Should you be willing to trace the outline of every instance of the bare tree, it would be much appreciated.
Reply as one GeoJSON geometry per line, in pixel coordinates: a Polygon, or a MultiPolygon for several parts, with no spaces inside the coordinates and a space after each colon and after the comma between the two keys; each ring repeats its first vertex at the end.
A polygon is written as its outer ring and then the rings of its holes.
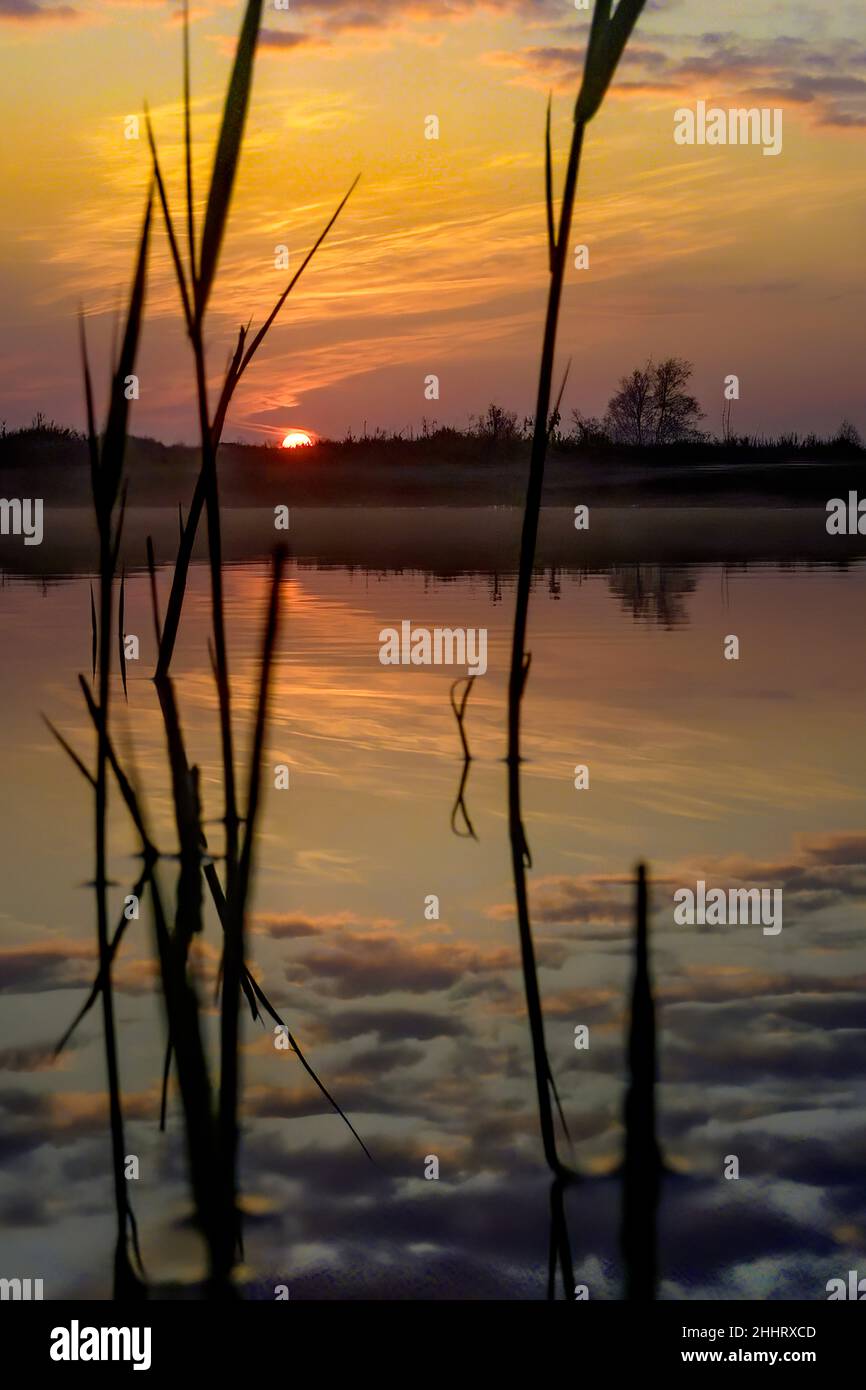
{"type": "Polygon", "coordinates": [[[488,406],[487,411],[474,422],[474,431],[478,436],[495,444],[512,442],[521,436],[518,428],[516,412],[509,411],[491,402],[488,406]]]}
{"type": "Polygon", "coordinates": [[[863,446],[863,441],[859,431],[855,425],[846,417],[842,421],[832,442],[838,444],[846,445],[860,450],[863,446]]]}
{"type": "Polygon", "coordinates": [[[644,369],[634,369],[630,375],[621,378],[618,391],[612,396],[608,404],[607,413],[613,438],[616,442],[641,445],[651,442],[654,437],[654,366],[649,360],[644,369]]]}
{"type": "Polygon", "coordinates": [[[656,365],[650,359],[644,368],[638,369],[620,380],[619,389],[609,401],[606,419],[615,442],[639,445],[662,445],[697,436],[697,421],[704,417],[697,398],[685,391],[694,369],[688,361],[671,357],[656,365]]]}
{"type": "Polygon", "coordinates": [[[666,444],[678,440],[694,437],[698,420],[702,419],[704,414],[696,398],[685,390],[693,372],[692,364],[682,359],[672,357],[665,360],[652,370],[652,403],[654,429],[653,442],[657,445],[666,444]]]}

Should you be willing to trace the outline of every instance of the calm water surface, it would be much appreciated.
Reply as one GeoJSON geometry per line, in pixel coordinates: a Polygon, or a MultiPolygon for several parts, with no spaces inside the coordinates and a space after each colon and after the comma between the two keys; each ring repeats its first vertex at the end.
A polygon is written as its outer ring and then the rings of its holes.
{"type": "MultiPolygon", "coordinates": [[[[865,1256],[864,1142],[866,818],[863,808],[866,569],[623,566],[605,573],[539,575],[531,610],[532,667],[525,704],[524,804],[533,860],[531,891],[549,1048],[584,1183],[568,1198],[576,1274],[596,1298],[621,1297],[618,1178],[631,943],[631,876],[640,857],[652,874],[652,956],[660,1029],[660,1139],[670,1171],[660,1214],[662,1298],[813,1298],[865,1256]],[[783,887],[784,928],[773,938],[756,926],[674,927],[672,892],[697,882],[783,887]],[[726,635],[739,636],[740,661],[722,659],[726,635]],[[574,1050],[575,1025],[590,1026],[590,1050],[574,1050]],[[590,790],[574,790],[575,765],[590,767],[590,790]],[[740,1180],[723,1179],[726,1155],[739,1156],[740,1180]]],[[[267,754],[250,955],[260,981],[379,1161],[374,1169],[298,1065],[259,1024],[244,1020],[246,1273],[253,1295],[269,1299],[280,1282],[296,1297],[543,1297],[547,1270],[547,1204],[513,910],[502,754],[513,582],[509,575],[454,577],[291,565],[267,754]],[[465,802],[478,841],[454,835],[449,825],[462,764],[448,693],[455,671],[381,666],[378,633],[402,621],[489,629],[489,670],[471,692],[466,728],[473,755],[465,802]],[[290,766],[290,790],[273,789],[274,765],[290,766]],[[439,1157],[439,1181],[424,1180],[426,1156],[439,1157]],[[425,918],[425,898],[439,896],[439,920],[425,918]]],[[[0,592],[3,768],[0,1075],[4,1273],[44,1277],[46,1297],[107,1297],[113,1220],[100,1022],[94,1010],[57,1066],[46,1055],[82,1001],[94,970],[90,791],[38,719],[44,711],[89,759],[93,743],[75,680],[89,665],[89,580],[78,578],[45,587],[9,581],[0,592]]],[[[201,1251],[189,1223],[181,1117],[175,1095],[167,1136],[157,1130],[163,1026],[154,980],[150,916],[145,904],[115,966],[128,1151],[141,1159],[133,1196],[149,1277],[164,1284],[198,1277],[201,1251]]],[[[129,706],[116,694],[116,732],[164,852],[175,849],[161,724],[150,680],[154,651],[146,584],[128,581],[126,629],[141,636],[141,662],[130,666],[129,706]]],[[[209,603],[206,571],[194,569],[175,672],[190,756],[200,763],[210,843],[219,850],[221,803],[214,692],[206,650],[209,603]]],[[[252,563],[226,574],[235,723],[246,768],[267,568],[252,563]]],[[[117,798],[111,807],[113,917],[137,877],[136,842],[117,798]]],[[[213,1056],[219,935],[212,915],[196,959],[213,1056]]],[[[172,863],[163,863],[160,881],[172,892],[172,863]]]]}

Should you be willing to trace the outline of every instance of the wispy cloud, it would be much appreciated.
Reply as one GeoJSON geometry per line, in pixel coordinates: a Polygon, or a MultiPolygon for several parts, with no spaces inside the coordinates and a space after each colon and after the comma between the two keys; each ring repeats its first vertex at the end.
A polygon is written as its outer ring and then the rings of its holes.
{"type": "MultiPolygon", "coordinates": [[[[703,878],[709,886],[723,888],[761,885],[783,889],[786,919],[789,923],[828,909],[866,901],[866,831],[797,835],[789,855],[763,859],[745,855],[695,857],[659,869],[653,876],[653,901],[659,921],[670,920],[672,888],[703,878]]],[[[628,876],[562,875],[545,877],[536,881],[533,897],[533,917],[540,923],[578,928],[581,939],[614,940],[630,932],[633,885],[628,876]]],[[[489,916],[507,919],[513,910],[509,903],[490,908],[489,916]]]]}
{"type": "Polygon", "coordinates": [[[68,5],[53,6],[39,3],[35,0],[0,0],[0,23],[6,22],[24,25],[39,25],[72,23],[82,21],[85,17],[82,11],[68,5]]]}
{"type": "MultiPolygon", "coordinates": [[[[642,94],[696,95],[715,100],[723,97],[740,104],[776,102],[809,108],[818,125],[845,127],[866,125],[866,46],[840,38],[820,41],[785,35],[769,39],[750,39],[732,32],[693,35],[653,35],[651,42],[639,42],[628,48],[621,64],[621,76],[611,94],[626,97],[642,94]]],[[[531,45],[520,50],[496,49],[484,54],[485,64],[515,71],[513,81],[541,88],[575,86],[582,71],[584,50],[581,44],[531,45]]]]}

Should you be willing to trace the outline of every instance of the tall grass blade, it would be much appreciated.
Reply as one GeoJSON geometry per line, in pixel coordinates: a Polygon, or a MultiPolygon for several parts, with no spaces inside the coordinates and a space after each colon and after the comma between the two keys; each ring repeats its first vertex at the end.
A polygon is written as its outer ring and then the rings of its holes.
{"type": "Polygon", "coordinates": [[[262,326],[255,335],[244,357],[238,376],[243,374],[292,290],[336,222],[360,179],[360,173],[355,178],[327,224],[295,273],[262,326]]]}
{"type": "MultiPolygon", "coordinates": [[[[108,742],[113,582],[122,521],[113,535],[112,518],[123,468],[129,401],[127,386],[135,365],[143,310],[153,191],[149,192],[122,344],[113,376],[106,426],[94,473],[93,499],[99,537],[99,617],[97,626],[91,589],[93,630],[99,634],[96,668],[99,698],[95,701],[82,680],[85,697],[96,712],[97,754],[95,784],[95,861],[94,884],[96,899],[100,989],[108,1087],[109,1115],[117,1229],[114,1262],[114,1299],[137,1300],[146,1296],[146,1289],[133,1271],[128,1250],[131,1210],[124,1170],[125,1145],[111,971],[112,952],[108,934],[107,903],[107,798],[108,742]]],[[[91,408],[89,387],[85,383],[89,415],[91,408]]]]}
{"type": "Polygon", "coordinates": [[[219,1297],[227,1293],[215,1278],[220,1218],[216,1180],[216,1136],[213,1124],[211,1088],[199,1026],[198,1002],[194,987],[187,977],[183,960],[170,936],[157,880],[154,875],[149,883],[157,948],[166,1010],[176,1055],[178,1078],[185,1118],[185,1128],[191,1180],[198,1223],[207,1244],[211,1269],[211,1285],[209,1292],[219,1297]]]}
{"type": "Polygon", "coordinates": [[[99,460],[99,447],[96,429],[91,376],[88,357],[84,313],[79,311],[79,332],[80,350],[85,397],[88,448],[90,467],[92,496],[96,496],[98,484],[99,460]]]}
{"type": "Polygon", "coordinates": [[[185,162],[187,229],[191,279],[194,288],[197,280],[194,216],[192,165],[191,107],[190,84],[189,0],[184,0],[183,7],[183,85],[185,162]]]}
{"type": "MultiPolygon", "coordinates": [[[[88,996],[68,1027],[55,1046],[53,1055],[58,1056],[68,1043],[78,1026],[93,1006],[99,996],[103,981],[102,972],[98,971],[88,996]]],[[[131,921],[122,913],[110,944],[110,964],[114,960],[125,933],[131,921]]],[[[152,872],[152,863],[147,863],[139,878],[131,890],[132,894],[140,899],[152,872]]]]}
{"type": "Polygon", "coordinates": [[[98,629],[95,602],[92,583],[90,589],[91,642],[91,676],[95,681],[97,663],[98,647],[98,629]]]}
{"type": "MultiPolygon", "coordinates": [[[[370,1161],[376,1163],[373,1157],[346,1114],[318,1076],[286,1024],[245,964],[242,975],[242,987],[249,1003],[250,995],[280,1028],[284,1028],[291,1048],[321,1093],[348,1128],[370,1161]]],[[[228,923],[228,907],[213,863],[205,867],[205,875],[224,931],[228,923]]],[[[251,1013],[254,1020],[259,1016],[257,1010],[251,1005],[251,1013]]]]}
{"type": "Polygon", "coordinates": [[[545,145],[545,194],[549,259],[549,267],[552,274],[556,247],[556,239],[554,227],[554,218],[552,174],[551,129],[551,111],[552,99],[549,95],[546,116],[545,145]]]}
{"type": "Polygon", "coordinates": [[[570,371],[571,363],[571,358],[569,358],[564,371],[560,387],[555,404],[548,423],[548,442],[549,442],[560,419],[560,412],[561,404],[570,371]]]}
{"type": "Polygon", "coordinates": [[[217,265],[239,156],[251,85],[253,65],[263,0],[248,0],[225,104],[221,129],[214,160],[202,237],[198,280],[195,289],[195,318],[200,325],[205,312],[217,265]]]}
{"type": "Polygon", "coordinates": [[[145,103],[145,118],[154,176],[156,183],[182,303],[187,330],[191,333],[193,328],[192,303],[173,223],[159,161],[149,110],[145,103]]]}
{"type": "Polygon", "coordinates": [[[150,590],[152,612],[157,651],[159,650],[161,643],[161,627],[159,606],[156,581],[156,573],[154,551],[152,538],[149,534],[146,540],[146,551],[150,590]]]}
{"type": "Polygon", "coordinates": [[[125,643],[125,570],[122,572],[119,593],[118,632],[119,664],[121,674],[124,697],[128,700],[125,643]]]}
{"type": "MultiPolygon", "coordinates": [[[[543,488],[544,470],[551,429],[550,405],[558,323],[585,126],[598,109],[625,43],[644,0],[619,0],[623,13],[614,29],[611,24],[611,0],[595,0],[582,83],[576,102],[574,124],[556,234],[551,236],[552,171],[546,173],[550,281],[539,368],[538,386],[520,550],[508,690],[508,785],[509,833],[521,958],[534,1065],[542,1142],[547,1163],[553,1175],[552,1203],[558,1184],[573,1180],[576,1175],[564,1166],[558,1155],[551,1102],[551,1071],[545,1041],[543,1014],[529,911],[526,872],[531,861],[522,818],[521,791],[521,711],[531,657],[526,648],[529,606],[543,488]]],[[[552,1205],[552,1223],[562,1225],[551,1234],[566,1281],[571,1265],[563,1205],[552,1205]]],[[[550,165],[549,112],[545,149],[546,170],[550,165]]]]}
{"type": "Polygon", "coordinates": [[[102,445],[100,473],[101,482],[100,499],[102,507],[108,511],[112,507],[117,495],[123,462],[129,406],[126,384],[132,374],[138,347],[144,301],[146,268],[152,209],[152,189],[148,195],[144,222],[140,238],[138,257],[122,344],[114,377],[108,416],[102,445]]]}
{"type": "Polygon", "coordinates": [[[111,551],[111,572],[113,576],[116,572],[124,525],[128,492],[128,481],[124,480],[122,485],[118,516],[114,531],[114,536],[111,551]]]}
{"type": "Polygon", "coordinates": [[[629,37],[644,6],[645,0],[620,0],[611,18],[611,0],[596,0],[586,57],[583,80],[575,108],[575,123],[586,123],[596,114],[603,100],[629,37]]]}
{"type": "MultiPolygon", "coordinates": [[[[221,440],[227,414],[235,388],[292,290],[334,225],[357,184],[360,174],[353,182],[264,323],[247,348],[248,327],[241,327],[234,355],[229,364],[210,428],[211,448],[215,452],[221,440]]],[[[180,542],[159,650],[157,674],[161,676],[168,673],[176,643],[191,558],[197,530],[207,499],[207,476],[203,466],[198,478],[185,528],[181,525],[180,542]]],[[[183,291],[182,270],[178,275],[183,291]]]]}
{"type": "Polygon", "coordinates": [[[42,715],[43,721],[58,743],[92,787],[96,785],[95,778],[69,744],[46,716],[42,715]]]}
{"type": "Polygon", "coordinates": [[[612,77],[646,0],[620,0],[609,24],[605,53],[606,60],[612,77]]]}
{"type": "MultiPolygon", "coordinates": [[[[113,773],[119,789],[135,826],[142,840],[144,850],[146,854],[157,857],[157,852],[148,834],[136,795],[117,758],[110,735],[105,730],[105,757],[113,773]]],[[[102,734],[103,728],[100,709],[94,700],[83,678],[79,675],[79,681],[90,716],[98,734],[102,734]]]]}
{"type": "Polygon", "coordinates": [[[630,1077],[625,1102],[625,1159],[623,1175],[623,1207],[621,1242],[626,1272],[626,1298],[635,1301],[654,1300],[657,1278],[656,1215],[661,1183],[662,1165],[656,1134],[655,1089],[656,1077],[656,1033],[655,1010],[649,973],[647,880],[645,866],[640,864],[637,871],[635,958],[628,1051],[630,1077]]]}
{"type": "Polygon", "coordinates": [[[551,1219],[551,1241],[552,1265],[548,1296],[551,1300],[555,1295],[554,1279],[557,1258],[561,1269],[564,1299],[570,1303],[574,1297],[575,1282],[570,1242],[566,1217],[564,1198],[566,1183],[563,1179],[557,1178],[552,1181],[550,1195],[551,1219]]]}
{"type": "Polygon", "coordinates": [[[552,1071],[550,1071],[548,1077],[551,1090],[559,1117],[562,1128],[568,1142],[571,1146],[571,1137],[556,1083],[552,1071]]]}
{"type": "Polygon", "coordinates": [[[232,1266],[239,1228],[236,1203],[236,1172],[238,1133],[237,1117],[239,1076],[238,1055],[238,1033],[240,992],[245,953],[245,914],[250,883],[261,777],[261,771],[271,672],[279,624],[280,586],[285,563],[285,551],[279,548],[274,554],[269,605],[262,647],[261,668],[249,773],[245,831],[234,891],[228,891],[228,920],[224,943],[224,976],[221,1018],[219,1121],[220,1151],[222,1170],[222,1193],[224,1212],[234,1214],[228,1229],[223,1232],[222,1273],[227,1280],[232,1266]]]}

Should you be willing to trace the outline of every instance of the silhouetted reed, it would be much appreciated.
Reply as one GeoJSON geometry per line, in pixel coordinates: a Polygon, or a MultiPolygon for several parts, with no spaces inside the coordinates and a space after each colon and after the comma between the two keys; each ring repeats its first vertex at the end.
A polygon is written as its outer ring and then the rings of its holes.
{"type": "Polygon", "coordinates": [[[532,862],[523,824],[521,802],[521,705],[532,659],[526,647],[529,603],[543,487],[545,461],[553,423],[558,415],[563,388],[551,413],[551,401],[557,328],[585,128],[599,108],[629,36],[643,6],[643,0],[620,0],[613,15],[611,0],[595,0],[581,86],[575,106],[573,130],[557,231],[555,227],[551,141],[551,111],[548,103],[545,137],[545,202],[550,282],[541,354],[519,562],[508,694],[508,791],[510,843],[523,976],[532,1046],[540,1126],[545,1159],[553,1176],[551,1195],[552,1227],[549,1297],[555,1293],[555,1262],[558,1258],[567,1299],[572,1297],[571,1260],[563,1200],[563,1188],[576,1180],[577,1174],[562,1162],[558,1152],[552,1100],[558,1101],[546,1046],[543,1014],[528,904],[526,873],[532,862]]]}
{"type": "MultiPolygon", "coordinates": [[[[256,809],[248,805],[246,833],[239,859],[239,817],[236,796],[228,662],[225,634],[218,479],[216,457],[229,405],[238,383],[301,274],[329,232],[353,189],[354,183],[251,342],[247,345],[248,327],[241,326],[215,411],[211,417],[205,367],[204,320],[218,261],[242,141],[261,13],[261,0],[250,0],[246,9],[231,76],[214,161],[199,251],[196,255],[192,181],[188,12],[184,5],[184,125],[188,266],[183,266],[149,116],[147,122],[155,175],[194,360],[201,444],[201,470],[186,522],[182,524],[180,544],[165,621],[162,627],[155,678],[158,694],[168,687],[168,671],[176,639],[193,545],[202,510],[207,514],[213,626],[212,659],[218,695],[224,786],[226,912],[221,917],[224,933],[220,1040],[219,1149],[222,1164],[221,1187],[225,1209],[231,1211],[230,1234],[224,1237],[219,1263],[223,1279],[232,1262],[236,1221],[234,1201],[237,1134],[237,1044],[238,1012],[242,987],[250,989],[243,958],[243,913],[249,886],[249,866],[252,850],[250,827],[256,809]]],[[[258,795],[257,767],[249,793],[258,795]]],[[[199,830],[198,853],[203,849],[203,837],[199,830]]]]}
{"type": "MultiPolygon", "coordinates": [[[[184,319],[194,355],[202,456],[202,465],[185,524],[181,517],[181,538],[159,650],[156,675],[167,673],[174,650],[197,527],[216,481],[216,456],[231,401],[238,384],[299,279],[330,232],[359,180],[357,176],[253,339],[247,344],[250,324],[240,326],[235,350],[228,365],[213,416],[209,410],[204,357],[203,322],[226,220],[242,138],[261,9],[261,0],[251,0],[247,7],[225,105],[222,125],[214,162],[198,268],[196,262],[192,182],[188,7],[184,4],[184,109],[186,204],[189,253],[186,268],[179,248],[149,112],[146,121],[154,172],[178,285],[184,319]]],[[[208,536],[212,549],[216,539],[208,536]]]]}
{"type": "Polygon", "coordinates": [[[465,731],[465,722],[466,708],[476,677],[473,675],[453,683],[449,692],[449,699],[458,727],[463,755],[463,763],[461,777],[451,816],[451,830],[459,837],[477,839],[465,802],[465,795],[472,758],[465,731]],[[456,691],[461,684],[465,685],[458,703],[456,691]],[[458,828],[458,817],[462,817],[464,829],[458,828]]]}
{"type": "Polygon", "coordinates": [[[657,1271],[656,1248],[656,1216],[662,1172],[662,1163],[656,1136],[655,1092],[656,1074],[656,1036],[655,1013],[649,970],[648,939],[648,889],[645,865],[639,864],[637,877],[635,958],[628,1046],[629,1082],[625,1099],[624,1118],[626,1136],[623,1175],[623,1205],[621,1243],[626,1273],[626,1299],[647,1302],[655,1297],[657,1271]]]}
{"type": "Polygon", "coordinates": [[[132,1267],[129,1252],[130,1238],[140,1266],[137,1234],[124,1171],[125,1145],[111,969],[113,951],[108,928],[107,891],[107,804],[108,746],[113,588],[123,524],[125,496],[117,507],[121,486],[129,406],[124,385],[135,367],[144,303],[146,267],[150,233],[152,200],[149,194],[139,245],[138,256],[120,352],[114,363],[106,423],[102,438],[97,437],[90,371],[83,318],[81,322],[81,345],[93,503],[98,532],[99,558],[98,612],[91,585],[92,676],[96,681],[96,773],[87,775],[94,791],[95,890],[99,968],[98,973],[106,1059],[114,1193],[117,1228],[114,1262],[114,1295],[119,1301],[144,1297],[144,1285],[132,1267]]]}
{"type": "MultiPolygon", "coordinates": [[[[286,1027],[245,963],[246,915],[252,886],[262,758],[278,629],[285,553],[278,549],[273,559],[243,816],[238,807],[224,610],[217,453],[233,391],[296,283],[339,216],[353,184],[251,342],[243,326],[212,417],[209,407],[203,323],[213,284],[241,147],[262,7],[260,0],[247,3],[217,142],[200,243],[196,247],[191,148],[188,4],[183,11],[183,64],[187,269],[180,255],[149,116],[147,121],[156,190],[161,204],[193,356],[201,445],[201,469],[187,519],[179,509],[179,545],[165,619],[160,618],[153,547],[148,537],[147,558],[157,653],[154,682],[162,717],[170,775],[178,870],[173,913],[167,913],[157,871],[160,853],[148,829],[141,800],[117,756],[109,729],[112,598],[125,507],[122,472],[128,406],[123,386],[134,364],[144,302],[144,273],[152,206],[149,198],[126,329],[114,374],[108,420],[101,443],[95,434],[90,373],[81,329],[93,496],[99,536],[99,609],[91,586],[92,677],[99,682],[96,699],[80,681],[98,743],[95,774],[47,720],[49,729],[93,789],[96,808],[96,886],[99,965],[90,993],[56,1047],[59,1053],[98,998],[102,1000],[118,1229],[114,1289],[117,1299],[145,1292],[128,1259],[128,1236],[137,1252],[137,1237],[123,1170],[124,1143],[111,970],[129,922],[123,918],[109,939],[106,900],[106,801],[109,770],[140,838],[143,866],[133,894],[149,893],[167,1027],[161,1118],[164,1124],[170,1067],[176,1063],[196,1220],[208,1253],[207,1294],[220,1299],[234,1297],[233,1271],[241,1241],[237,1196],[240,996],[244,994],[254,1020],[263,1008],[281,1027],[286,1027]],[[207,516],[213,642],[209,646],[217,689],[223,781],[226,886],[222,885],[203,830],[199,769],[188,760],[174,684],[170,674],[197,528],[203,510],[207,516]],[[213,1089],[203,1038],[190,950],[204,927],[203,882],[211,894],[223,934],[219,1082],[213,1089]]],[[[289,1043],[309,1076],[367,1153],[365,1146],[286,1028],[289,1043]]],[[[123,573],[119,585],[118,656],[122,689],[128,694],[124,637],[126,586],[123,573]]]]}

